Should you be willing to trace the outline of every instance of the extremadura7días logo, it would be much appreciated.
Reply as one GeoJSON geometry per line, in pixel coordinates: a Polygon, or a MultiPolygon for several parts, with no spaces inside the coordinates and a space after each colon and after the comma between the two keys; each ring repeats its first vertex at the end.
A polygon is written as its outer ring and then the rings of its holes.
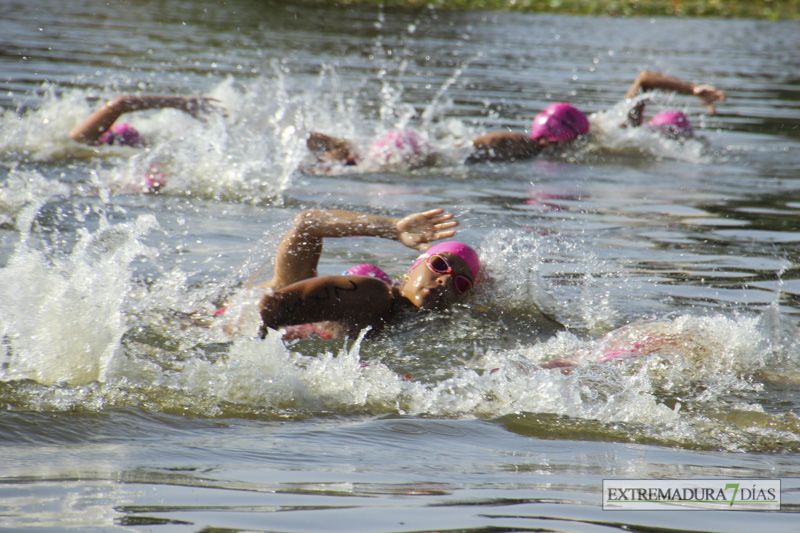
{"type": "Polygon", "coordinates": [[[603,481],[603,510],[610,510],[751,510],[780,510],[780,479],[701,479],[671,480],[613,479],[603,481]]]}

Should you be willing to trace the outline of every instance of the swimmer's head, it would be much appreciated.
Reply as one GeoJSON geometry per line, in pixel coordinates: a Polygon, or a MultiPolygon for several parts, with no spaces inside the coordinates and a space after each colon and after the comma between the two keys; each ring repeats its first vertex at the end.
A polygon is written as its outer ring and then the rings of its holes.
{"type": "Polygon", "coordinates": [[[99,145],[119,145],[135,147],[144,146],[144,141],[136,129],[126,123],[116,123],[101,135],[97,142],[99,145]]]}
{"type": "Polygon", "coordinates": [[[383,134],[370,145],[367,151],[367,161],[384,166],[399,165],[418,166],[424,164],[433,152],[428,141],[424,136],[412,129],[396,129],[383,134]]]}
{"type": "Polygon", "coordinates": [[[589,129],[589,121],[585,114],[573,106],[565,102],[558,102],[548,106],[534,118],[530,137],[535,140],[545,139],[549,142],[561,142],[570,140],[587,133],[589,129]]]}
{"type": "Polygon", "coordinates": [[[676,111],[666,111],[658,113],[646,125],[657,129],[669,136],[678,138],[682,137],[687,138],[693,136],[693,128],[689,120],[683,113],[676,111]]]}
{"type": "Polygon", "coordinates": [[[481,265],[479,257],[476,251],[471,247],[463,243],[456,241],[447,241],[435,245],[430,248],[418,258],[409,270],[409,272],[422,262],[431,256],[440,253],[449,253],[460,257],[467,265],[472,275],[473,284],[476,285],[480,282],[480,273],[481,265]]]}
{"type": "Polygon", "coordinates": [[[422,309],[442,309],[458,301],[464,293],[470,290],[478,283],[480,276],[480,263],[477,253],[470,247],[457,241],[449,241],[432,247],[420,256],[405,276],[399,287],[400,294],[415,307],[422,309]]]}
{"type": "Polygon", "coordinates": [[[348,275],[369,276],[380,280],[390,285],[392,284],[391,278],[381,269],[375,265],[367,264],[360,264],[346,270],[343,274],[348,275]]]}

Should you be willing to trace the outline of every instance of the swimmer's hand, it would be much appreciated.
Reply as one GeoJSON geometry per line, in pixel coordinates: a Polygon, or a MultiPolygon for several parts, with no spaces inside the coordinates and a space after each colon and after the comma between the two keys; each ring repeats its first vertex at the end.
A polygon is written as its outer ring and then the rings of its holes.
{"type": "Polygon", "coordinates": [[[435,209],[425,212],[415,213],[399,220],[394,224],[398,234],[396,240],[409,247],[420,251],[424,251],[431,247],[430,242],[454,236],[456,232],[452,229],[460,223],[453,219],[454,215],[447,213],[442,209],[435,209]]]}
{"type": "Polygon", "coordinates": [[[714,104],[715,101],[725,101],[726,97],[723,92],[710,85],[695,85],[691,91],[694,95],[699,97],[703,104],[709,111],[712,115],[717,113],[714,104]]]}
{"type": "Polygon", "coordinates": [[[218,99],[209,97],[192,97],[183,97],[183,103],[182,110],[189,114],[196,119],[204,122],[207,120],[205,115],[213,113],[217,113],[224,117],[227,117],[225,110],[217,104],[220,102],[218,99]]]}

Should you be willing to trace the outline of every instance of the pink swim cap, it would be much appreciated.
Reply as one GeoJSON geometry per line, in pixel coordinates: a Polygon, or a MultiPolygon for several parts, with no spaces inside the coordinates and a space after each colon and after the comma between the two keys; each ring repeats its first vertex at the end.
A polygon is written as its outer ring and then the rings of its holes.
{"type": "Polygon", "coordinates": [[[480,271],[481,265],[479,257],[476,251],[471,247],[463,243],[456,241],[447,241],[435,245],[430,248],[418,258],[409,270],[409,272],[415,268],[420,263],[428,257],[438,253],[451,253],[463,259],[470,269],[473,278],[473,282],[476,286],[480,280],[480,271]]]}
{"type": "Polygon", "coordinates": [[[134,147],[143,146],[144,142],[137,130],[127,123],[118,123],[113,125],[106,131],[102,134],[98,140],[98,144],[114,145],[115,144],[134,147]]]}
{"type": "Polygon", "coordinates": [[[548,106],[534,118],[530,137],[535,140],[543,138],[550,142],[560,142],[572,139],[589,131],[589,122],[586,115],[570,104],[563,102],[558,102],[548,106]]]}
{"type": "Polygon", "coordinates": [[[424,136],[412,129],[395,129],[384,134],[373,142],[367,150],[367,160],[382,165],[392,165],[403,164],[413,166],[423,164],[432,152],[430,145],[424,136]]]}
{"type": "Polygon", "coordinates": [[[392,284],[391,278],[381,269],[375,265],[367,264],[361,264],[348,269],[342,274],[347,275],[355,275],[372,277],[380,280],[390,285],[392,284]]]}
{"type": "Polygon", "coordinates": [[[657,114],[646,124],[659,129],[665,134],[677,137],[689,137],[693,135],[693,128],[689,120],[683,113],[676,111],[665,111],[657,114]]]}

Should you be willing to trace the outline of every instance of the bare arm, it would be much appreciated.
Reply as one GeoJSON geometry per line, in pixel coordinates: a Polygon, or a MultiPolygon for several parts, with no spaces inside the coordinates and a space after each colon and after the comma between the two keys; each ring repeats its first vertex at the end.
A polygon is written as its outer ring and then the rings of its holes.
{"type": "Polygon", "coordinates": [[[422,251],[430,247],[430,242],[453,236],[456,232],[452,229],[458,225],[451,214],[446,214],[441,208],[429,211],[413,214],[401,219],[337,210],[309,210],[298,215],[292,228],[284,237],[279,245],[275,260],[275,270],[272,280],[262,286],[274,289],[279,289],[299,281],[314,277],[322,250],[323,238],[355,236],[372,236],[395,240],[409,247],[422,251]]]}
{"type": "Polygon", "coordinates": [[[724,101],[726,97],[723,92],[710,85],[700,85],[684,81],[672,76],[667,75],[659,72],[648,70],[642,70],[625,95],[628,98],[632,98],[640,91],[645,92],[655,90],[662,90],[674,92],[681,94],[692,95],[696,95],[708,109],[711,114],[717,113],[713,102],[720,101],[724,101]]]}
{"type": "Polygon", "coordinates": [[[168,96],[150,95],[122,95],[107,102],[95,111],[85,120],[69,132],[70,138],[81,143],[91,144],[97,142],[103,133],[109,129],[122,114],[137,111],[162,108],[174,108],[185,112],[198,119],[202,119],[202,115],[215,109],[213,102],[217,101],[211,98],[201,97],[168,96]]]}
{"type": "Polygon", "coordinates": [[[497,131],[480,136],[472,140],[473,152],[466,161],[473,163],[487,161],[507,161],[532,158],[539,154],[543,148],[541,144],[534,140],[524,133],[515,132],[497,131]]]}

